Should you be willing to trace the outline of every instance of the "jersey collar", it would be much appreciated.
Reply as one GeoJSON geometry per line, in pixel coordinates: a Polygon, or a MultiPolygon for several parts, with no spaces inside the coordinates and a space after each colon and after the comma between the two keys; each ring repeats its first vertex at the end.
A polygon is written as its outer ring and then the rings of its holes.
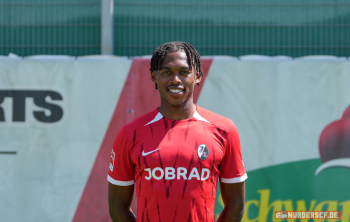
{"type": "MultiPolygon", "coordinates": [[[[164,117],[163,116],[158,110],[158,112],[154,119],[149,122],[143,126],[145,126],[151,124],[160,120],[164,117]]],[[[194,118],[200,121],[206,122],[210,124],[211,124],[208,120],[204,119],[197,111],[197,109],[193,115],[193,119],[194,118]]]]}

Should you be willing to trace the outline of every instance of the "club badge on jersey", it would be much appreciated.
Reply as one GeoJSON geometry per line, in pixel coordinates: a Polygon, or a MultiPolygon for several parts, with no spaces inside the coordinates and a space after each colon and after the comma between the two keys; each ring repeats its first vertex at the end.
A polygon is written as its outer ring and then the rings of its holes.
{"type": "Polygon", "coordinates": [[[201,144],[197,149],[197,153],[199,158],[202,160],[206,160],[209,155],[209,151],[208,147],[204,144],[201,144]]]}

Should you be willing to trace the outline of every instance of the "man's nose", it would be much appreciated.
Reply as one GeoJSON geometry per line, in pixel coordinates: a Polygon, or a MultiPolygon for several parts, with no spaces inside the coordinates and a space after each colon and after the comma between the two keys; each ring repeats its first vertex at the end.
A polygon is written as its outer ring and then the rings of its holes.
{"type": "Polygon", "coordinates": [[[179,77],[179,73],[177,72],[175,72],[173,76],[172,81],[177,83],[181,82],[180,78],[179,77]]]}

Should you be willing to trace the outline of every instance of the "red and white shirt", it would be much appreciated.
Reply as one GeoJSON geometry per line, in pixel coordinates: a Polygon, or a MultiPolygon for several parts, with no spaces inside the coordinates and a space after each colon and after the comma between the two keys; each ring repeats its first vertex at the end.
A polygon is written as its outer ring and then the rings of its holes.
{"type": "Polygon", "coordinates": [[[108,176],[108,181],[114,185],[125,186],[136,184],[137,206],[137,222],[170,221],[174,222],[193,221],[215,221],[214,210],[218,177],[222,183],[235,183],[244,181],[247,177],[243,164],[241,152],[239,135],[237,129],[231,120],[197,106],[197,110],[192,118],[184,120],[173,120],[163,117],[158,108],[136,119],[123,127],[119,132],[114,142],[108,176]]]}

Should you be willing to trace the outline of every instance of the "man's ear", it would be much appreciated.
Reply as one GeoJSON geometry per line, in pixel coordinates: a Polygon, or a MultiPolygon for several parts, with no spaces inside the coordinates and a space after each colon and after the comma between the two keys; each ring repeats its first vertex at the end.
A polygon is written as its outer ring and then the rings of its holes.
{"type": "Polygon", "coordinates": [[[196,73],[195,78],[195,84],[197,84],[201,82],[202,75],[201,77],[200,73],[196,73]]]}
{"type": "Polygon", "coordinates": [[[158,71],[152,71],[151,74],[151,78],[152,82],[157,83],[157,73],[156,72],[158,71]]]}

